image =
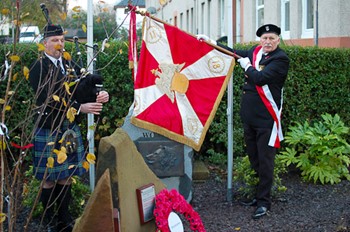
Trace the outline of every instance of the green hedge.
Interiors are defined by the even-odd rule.
[[[284,104],[282,124],[284,132],[295,122],[320,120],[320,115],[326,113],[333,114],[337,113],[347,125],[350,120],[350,49],[331,49],[311,47],[283,46],[291,61],[288,77],[285,85]],[[110,47],[98,55],[97,62],[98,72],[104,76],[104,87],[110,94],[110,102],[106,104],[99,122],[99,127],[96,133],[99,137],[110,135],[117,127],[121,126],[123,119],[127,114],[133,99],[133,82],[130,69],[128,67],[128,60],[127,47],[124,42],[111,42]],[[21,58],[20,62],[16,64],[15,69],[18,74],[16,81],[11,82],[11,90],[17,90],[10,102],[13,110],[6,112],[5,123],[10,129],[22,122],[24,118],[28,118],[28,110],[33,96],[27,82],[23,76],[22,71],[24,66],[29,67],[30,63],[38,57],[37,46],[33,44],[18,44],[16,49]],[[199,153],[203,155],[215,153],[227,154],[227,116],[226,112],[227,102],[227,95],[225,94],[212,124],[209,129],[203,146]],[[241,87],[243,83],[243,76],[242,69],[237,65],[234,70],[233,76],[234,90],[233,125],[234,145],[233,143],[235,157],[244,154],[243,135],[239,114]],[[0,48],[0,64],[4,63],[4,55],[9,51],[13,51],[13,46],[3,44]],[[3,80],[0,84],[0,98],[4,98],[7,82]],[[67,42],[66,49],[75,58],[75,47]],[[12,130],[12,137],[21,133],[22,129]],[[86,56],[81,57],[86,64]],[[238,46],[243,49],[248,46]],[[84,47],[80,47],[83,52]]]

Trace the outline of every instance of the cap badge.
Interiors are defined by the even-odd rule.
[[[269,26],[267,26],[265,27],[266,31],[269,31],[269,29],[270,31]]]

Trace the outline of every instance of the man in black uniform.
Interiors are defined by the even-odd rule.
[[[281,115],[283,99],[283,89],[284,83],[287,77],[289,66],[289,59],[285,52],[279,48],[280,39],[279,36],[281,31],[278,26],[271,24],[262,25],[255,34],[260,38],[260,45],[255,46],[248,50],[236,50],[225,47],[241,57],[238,61],[245,72],[244,75],[245,80],[241,102],[241,117],[243,124],[246,148],[252,168],[256,171],[259,181],[256,191],[255,199],[248,202],[242,202],[243,205],[257,206],[252,218],[257,219],[266,215],[271,206],[271,199],[270,195],[273,182],[274,164],[276,149],[280,147],[280,143],[283,139],[281,127]],[[197,36],[200,39],[208,40],[205,37]]]

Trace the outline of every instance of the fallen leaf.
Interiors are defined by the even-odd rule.
[[[84,161],[82,165],[85,170],[88,171],[90,166],[88,162],[86,161]]]
[[[63,57],[68,61],[71,61],[72,59],[72,58],[70,54],[68,52],[64,51],[63,53]]]
[[[3,15],[6,15],[10,13],[10,9],[6,8],[3,8],[1,11],[2,16]]]
[[[20,59],[20,57],[16,55],[12,55],[11,57],[10,55],[10,60],[16,62],[18,62]]]
[[[57,163],[62,164],[67,158],[66,149],[63,145],[60,150],[54,149],[54,152],[57,156]]]
[[[64,82],[64,86],[66,91],[69,95],[71,95],[69,83],[68,82]]]
[[[44,51],[45,50],[45,46],[43,44],[39,43],[37,44],[38,48],[38,51]]]
[[[53,97],[54,101],[59,102],[60,102],[60,100],[59,96],[55,95],[53,95]]]
[[[49,157],[47,160],[47,162],[46,166],[49,168],[53,168],[54,166],[54,158],[53,157]]]
[[[68,120],[72,123],[75,119],[75,115],[77,114],[77,110],[75,108],[71,107],[70,107],[67,112],[66,116]]]
[[[94,154],[90,153],[88,153],[86,159],[90,164],[95,164],[96,156]]]
[[[72,11],[77,13],[81,12],[81,6],[76,6],[72,8]]]
[[[82,29],[86,34],[87,28],[85,24],[82,24]]]
[[[0,213],[0,223],[4,222],[6,219],[6,214],[4,213]]]

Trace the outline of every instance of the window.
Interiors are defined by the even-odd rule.
[[[205,33],[204,28],[205,20],[204,22],[205,18],[204,19],[205,11],[205,3],[202,3],[201,6],[201,22],[200,29],[201,27],[200,32],[200,33],[204,34]]]
[[[264,24],[264,0],[256,0],[256,24],[257,28],[258,28]]]
[[[192,32],[189,27],[189,22],[190,24],[189,19],[189,10],[187,10],[186,13],[186,31],[191,31]]]
[[[290,0],[281,0],[281,35],[283,39],[289,39],[290,37]]]
[[[219,32],[218,34],[221,36],[225,35],[225,2],[224,0],[220,0],[219,3]]]
[[[207,13],[207,23],[208,21],[207,26],[207,33],[209,37],[211,36],[211,32],[210,28],[211,28],[210,22],[211,22],[210,18],[211,12],[210,13],[211,7],[211,2],[212,1],[208,0],[208,4],[207,9],[208,10]]]
[[[191,25],[190,23],[191,27],[191,30],[190,30],[194,35],[196,33],[197,34],[199,33],[195,32],[194,27],[195,23],[194,18],[194,10],[195,9],[191,8]]]
[[[183,13],[180,13],[180,23],[179,28],[182,29],[183,29]]]
[[[313,27],[314,21],[314,0],[303,0],[302,9],[302,38],[312,38],[313,36],[313,31],[314,25]]]

